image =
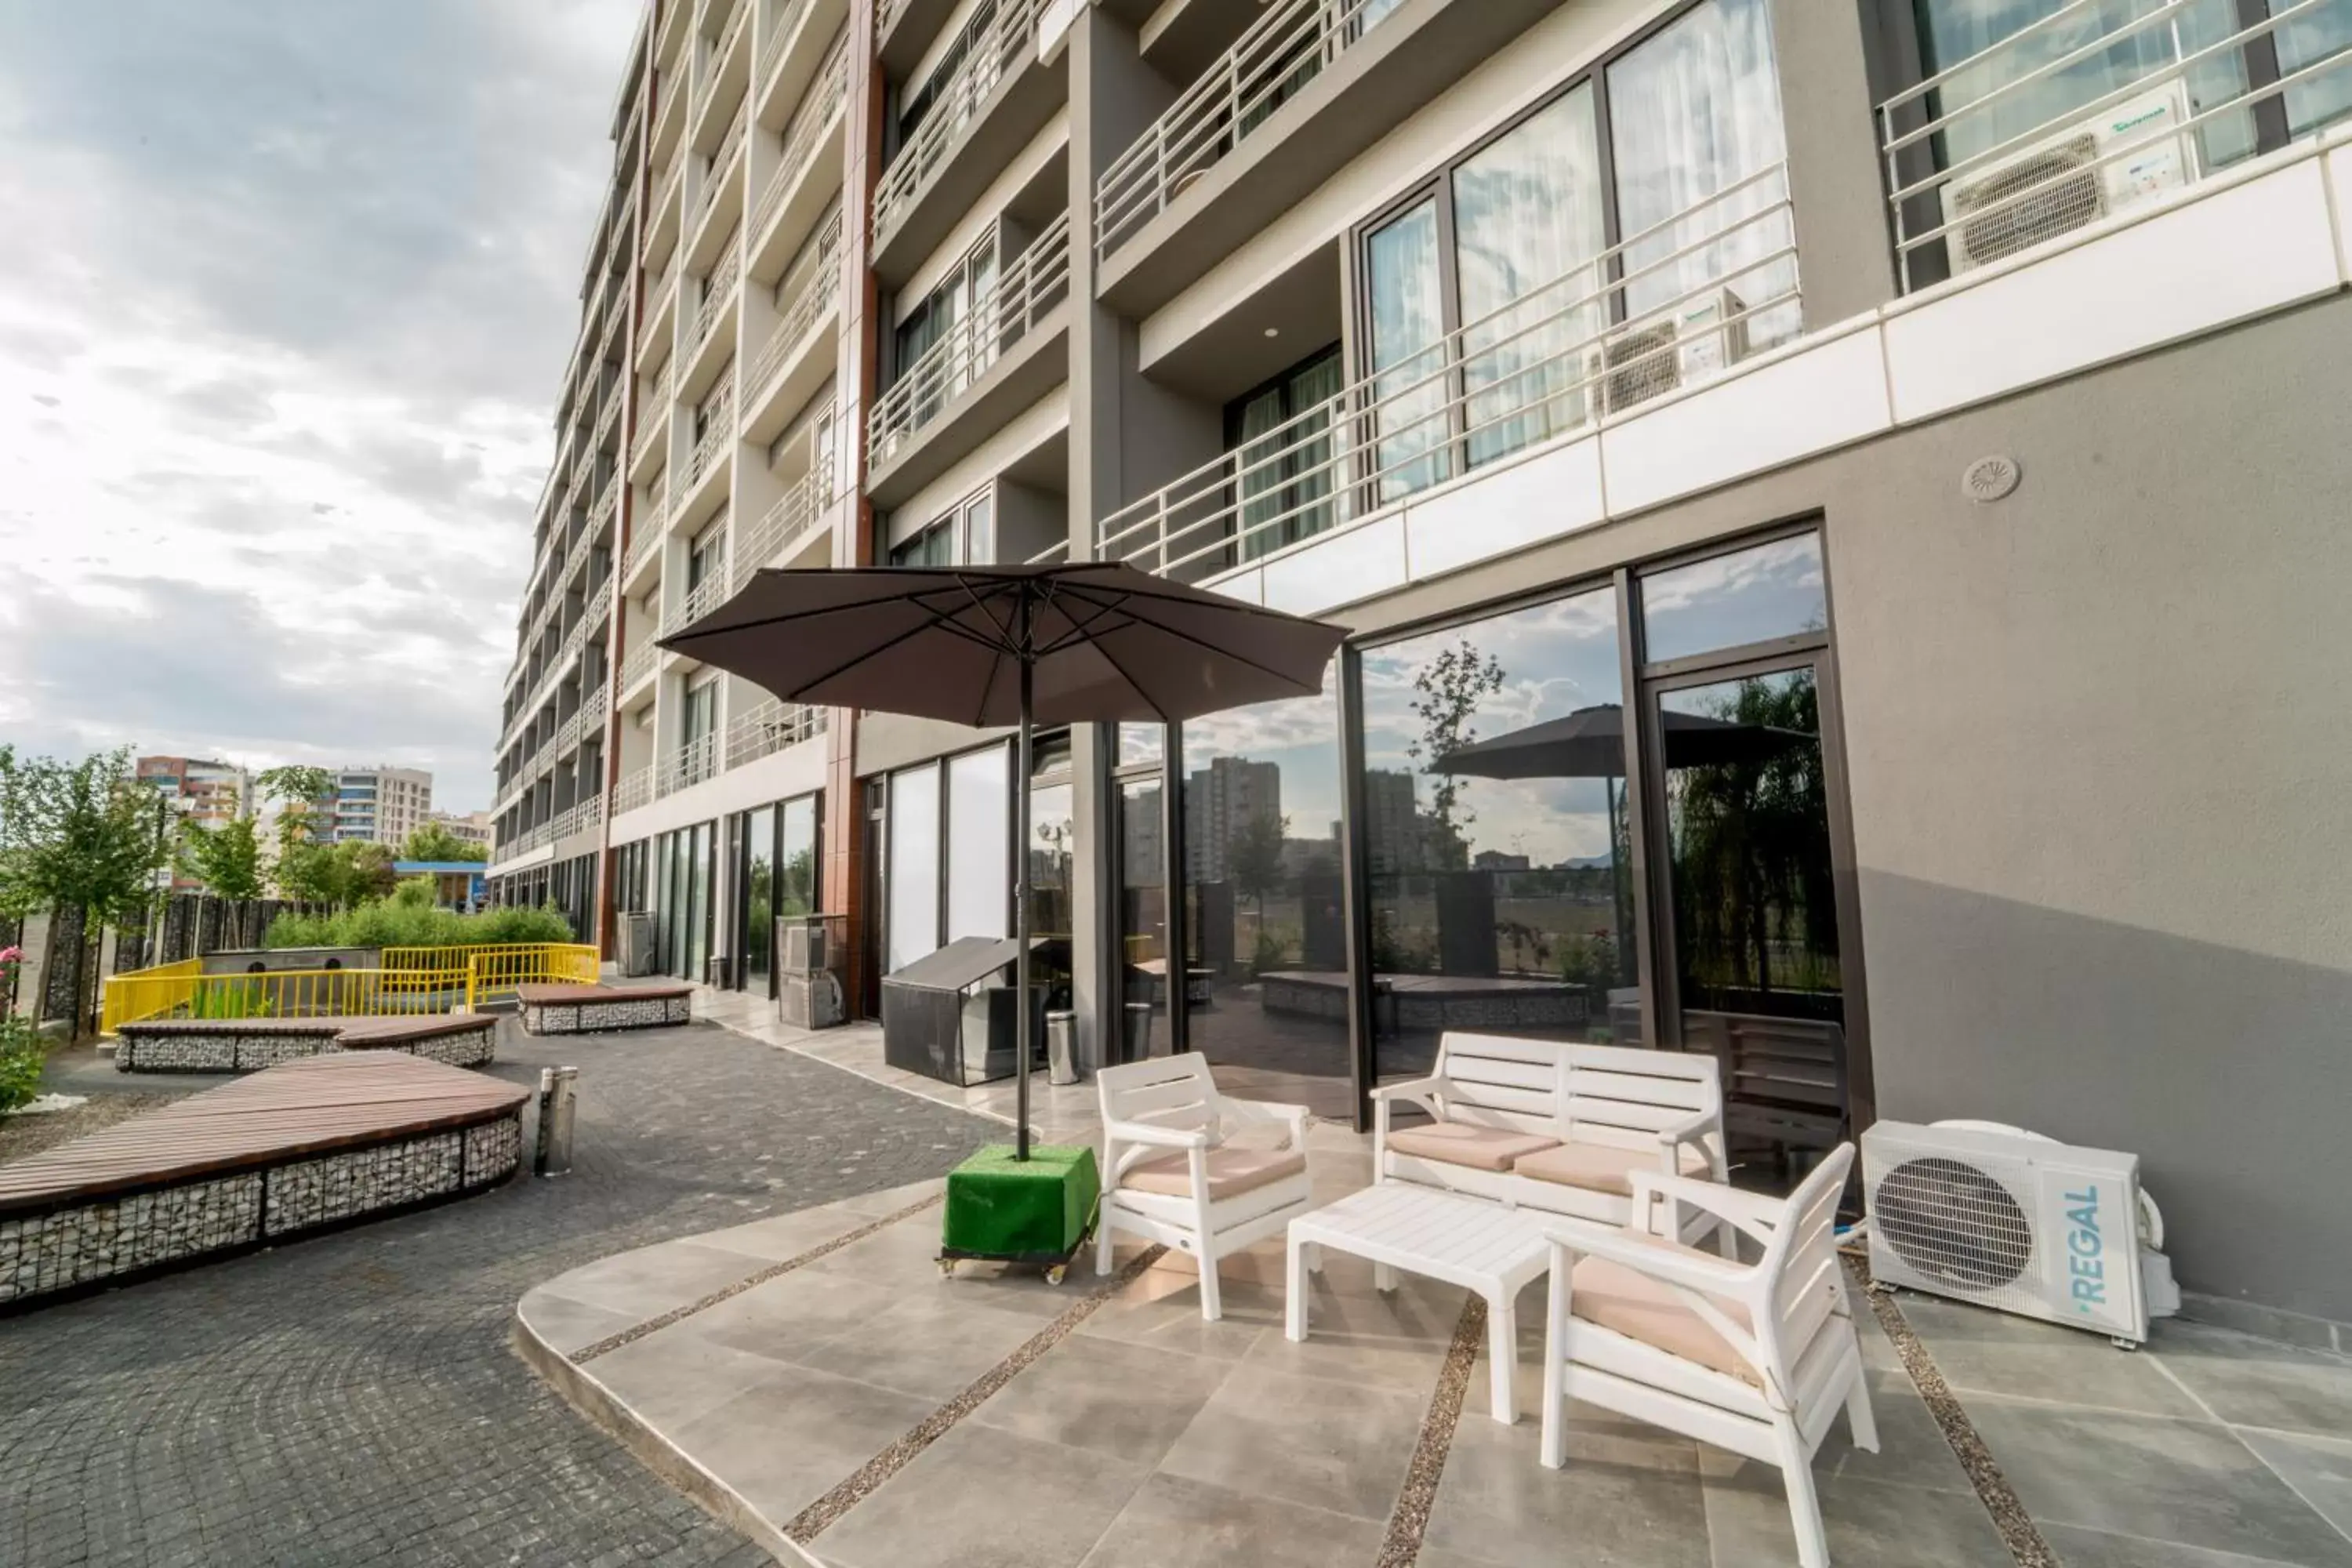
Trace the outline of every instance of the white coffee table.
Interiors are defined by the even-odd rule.
[[[1549,1270],[1544,1215],[1413,1184],[1388,1181],[1290,1221],[1287,1231],[1286,1337],[1297,1342],[1307,1339],[1307,1271],[1321,1269],[1318,1250],[1325,1247],[1373,1262],[1377,1289],[1393,1289],[1393,1270],[1400,1269],[1465,1288],[1483,1297],[1487,1304],[1493,1415],[1506,1425],[1515,1422],[1516,1301],[1519,1291]]]

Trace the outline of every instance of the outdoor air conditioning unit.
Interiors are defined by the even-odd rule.
[[[627,977],[646,976],[656,973],[657,963],[656,915],[646,911],[628,911],[621,914],[617,935],[617,962],[621,974]]]
[[[2183,84],[2174,80],[2072,125],[2024,150],[1944,186],[1941,200],[1954,272],[1998,260],[2189,183],[2198,176],[2192,136],[2179,130],[2192,115]]]
[[[1749,349],[1746,305],[1731,289],[1717,289],[1615,332],[1588,355],[1586,382],[1594,391],[1601,413],[1614,413],[1717,374],[1746,356]]]
[[[2108,1334],[2116,1343],[2134,1348],[2147,1337],[2149,1318],[2177,1311],[2179,1298],[2161,1246],[2161,1215],[2138,1189],[2138,1158],[2133,1154],[2070,1146],[2014,1128],[1972,1122],[1922,1125],[1880,1121],[1861,1138],[1871,1271],[1877,1281]]]

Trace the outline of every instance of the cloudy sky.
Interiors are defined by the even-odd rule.
[[[638,0],[0,0],[0,742],[62,755],[115,744],[267,763],[388,762],[433,769],[437,805],[462,810],[489,805],[491,750],[558,385],[575,333],[584,247],[609,169],[608,120]]]

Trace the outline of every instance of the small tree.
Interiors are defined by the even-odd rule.
[[[128,749],[99,753],[74,764],[47,758],[20,759],[12,747],[0,746],[0,913],[20,918],[41,910],[80,909],[89,925],[143,926],[158,875],[168,863],[168,802],[152,788],[132,779]],[[81,994],[83,949],[76,952],[75,994]],[[77,1006],[73,1028],[78,1037],[82,1020]]]
[[[1282,848],[1289,820],[1267,810],[1252,814],[1232,833],[1227,845],[1227,872],[1238,893],[1255,902],[1261,934],[1265,927],[1265,900],[1269,894],[1280,891],[1286,879],[1282,860]],[[1264,965],[1254,962],[1254,969]]]
[[[459,838],[442,823],[428,822],[412,831],[402,847],[401,858],[408,861],[480,864],[487,861],[487,853],[481,845]]]
[[[209,892],[224,900],[242,901],[259,899],[264,890],[261,859],[261,844],[255,822],[249,817],[238,817],[212,829],[194,821],[185,824],[178,855],[182,870],[202,882]]]
[[[1484,654],[1465,637],[1457,646],[1443,649],[1415,674],[1410,709],[1423,723],[1422,737],[1406,748],[1407,755],[1432,771],[1442,769],[1447,757],[1477,738],[1470,721],[1484,697],[1501,691],[1506,677],[1498,659]],[[1432,793],[1432,852],[1454,868],[1466,859],[1467,842],[1462,832],[1475,822],[1475,814],[1461,804],[1462,780],[1437,771]]]
[[[328,849],[312,817],[318,803],[334,791],[334,776],[323,768],[289,765],[265,770],[256,777],[257,787],[278,806],[274,880],[283,897],[310,901],[331,901],[333,872]]]

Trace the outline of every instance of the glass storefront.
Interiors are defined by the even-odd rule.
[[[817,910],[816,837],[819,795],[811,795],[743,813],[730,821],[729,850],[732,866],[730,951],[737,955],[733,977],[737,989],[773,996],[774,921]]]

